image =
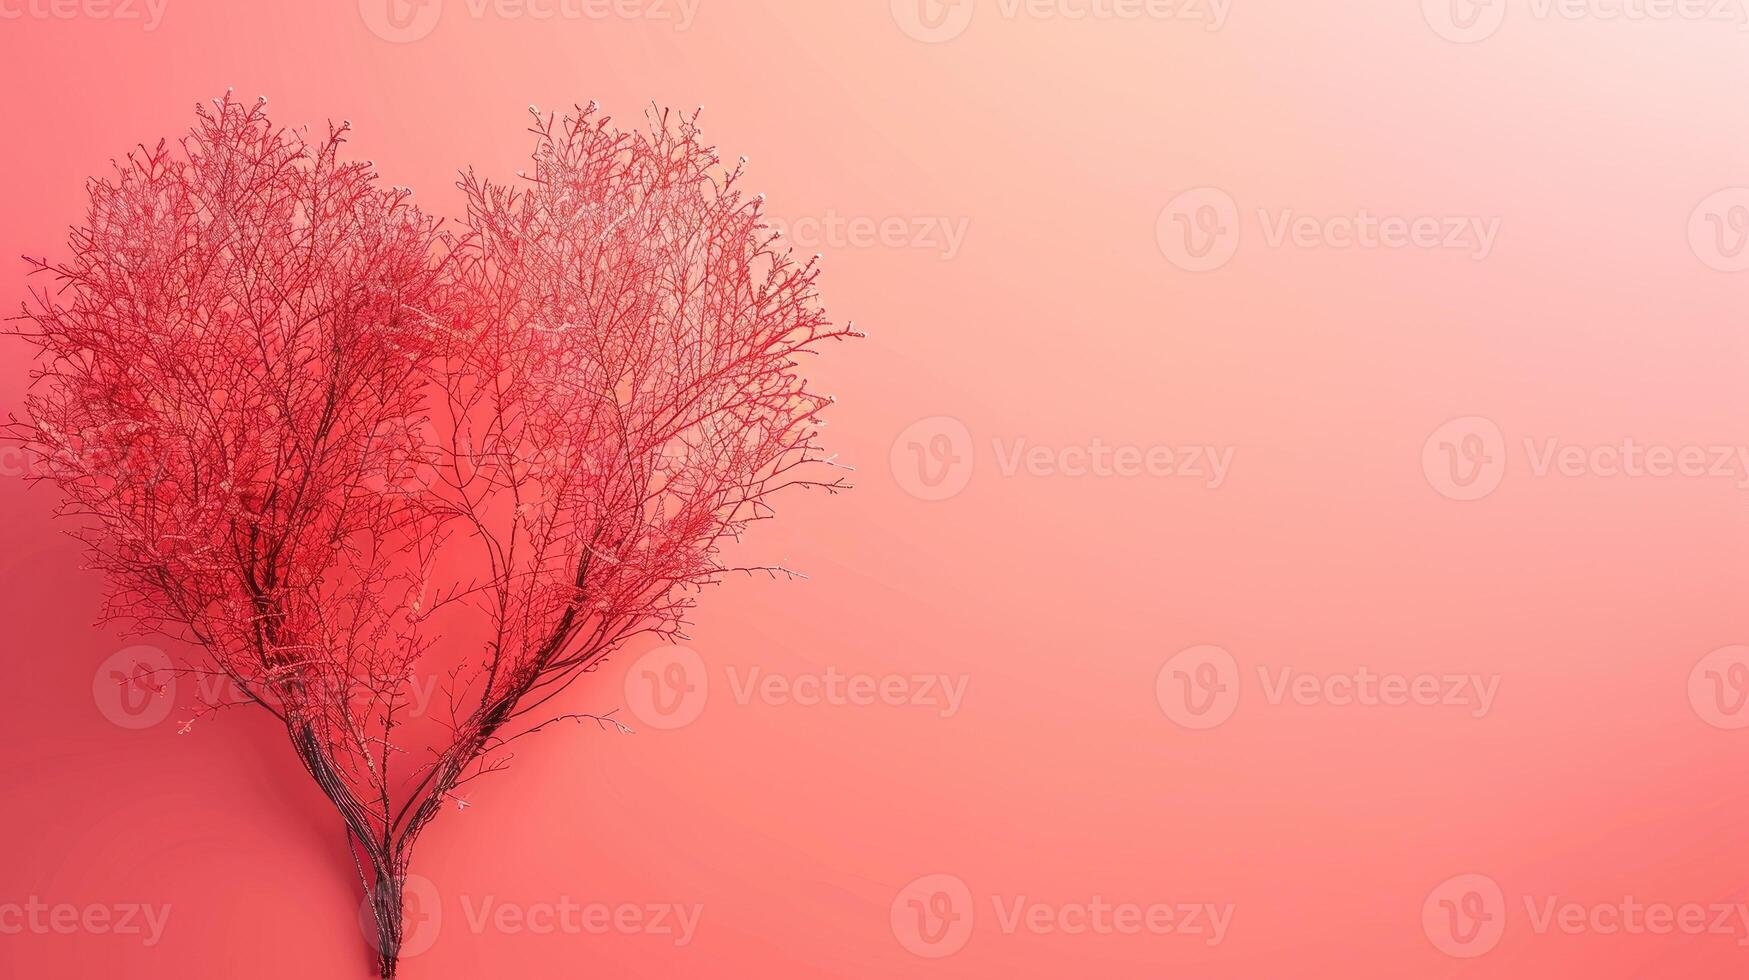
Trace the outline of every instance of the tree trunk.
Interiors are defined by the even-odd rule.
[[[376,946],[379,956],[379,971],[383,980],[392,980],[396,975],[397,964],[403,939],[404,876],[397,871],[378,872],[370,897],[377,937]]]

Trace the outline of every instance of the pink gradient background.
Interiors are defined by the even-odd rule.
[[[541,737],[425,835],[415,862],[445,903],[436,944],[404,964],[408,977],[1741,976],[1749,936],[1536,932],[1522,901],[1749,902],[1749,732],[1710,725],[1689,698],[1689,672],[1712,649],[1748,641],[1745,493],[1735,479],[1536,477],[1520,442],[1749,443],[1745,278],[1712,270],[1689,248],[1689,214],[1714,190],[1749,183],[1749,35],[1726,23],[1537,19],[1519,5],[1494,37],[1462,45],[1436,35],[1418,4],[1234,0],[1226,25],[1005,18],[986,0],[963,35],[934,45],[906,36],[885,0],[702,0],[689,30],[646,20],[474,16],[451,0],[430,36],[400,45],[372,34],[355,0],[273,4],[170,0],[158,29],[102,17],[0,19],[2,254],[59,254],[87,177],[134,142],[181,132],[199,98],[266,93],[279,123],[354,122],[356,151],[442,212],[462,163],[507,177],[527,151],[525,108],[595,100],[624,120],[650,102],[706,106],[705,129],[729,157],[745,152],[775,215],[964,219],[962,249],[826,246],[828,309],[872,334],[822,360],[837,450],[860,470],[854,494],[792,498],[746,551],[809,572],[805,584],[736,579],[706,598],[693,630],[712,694],[693,725],[623,737],[577,729]],[[263,716],[125,731],[93,705],[96,665],[131,641],[92,626],[100,586],[48,519],[53,493],[1,480],[0,690],[0,902],[170,904],[162,943],[110,935],[0,935],[0,975],[39,978],[365,977],[369,966],[339,826]],[[1268,246],[1254,209],[1501,218],[1493,255]],[[1004,933],[990,897],[1233,904],[1226,938]],[[1048,444],[1217,444],[1236,452],[1227,481],[1003,475],[991,439]],[[1330,673],[1497,673],[1494,708],[1268,704],[1255,668]],[[462,900],[700,903],[703,919],[690,946],[649,934],[543,935],[466,928]],[[725,669],[776,673],[947,674],[968,679],[963,709],[736,703]],[[1505,482],[1484,500],[1449,501],[1423,475],[1423,443],[1446,420],[1478,414],[1497,422],[1511,448]],[[1246,213],[1239,254],[1214,273],[1180,271],[1155,241],[1161,209],[1183,190],[1222,187]],[[1180,727],[1156,699],[1156,675],[1174,652],[1203,643],[1228,649],[1244,673],[1237,712],[1212,731]],[[977,898],[971,941],[941,960],[913,956],[889,923],[899,890],[933,872],[959,876]],[[888,463],[902,431],[931,415],[963,421],[978,454],[968,487],[949,501],[919,501]],[[1506,895],[1504,938],[1474,960],[1445,956],[1423,928],[1423,903],[1443,880],[1488,874]],[[619,707],[632,651],[571,691],[573,711]],[[18,344],[6,348],[0,402],[16,406],[26,366]],[[0,280],[0,303],[15,311],[26,285],[18,262]]]

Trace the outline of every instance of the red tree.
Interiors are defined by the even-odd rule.
[[[90,182],[90,209],[62,264],[34,263],[56,281],[25,306],[23,333],[40,351],[24,419],[13,430],[63,494],[93,561],[111,583],[105,616],[188,641],[188,672],[221,676],[232,695],[200,706],[256,705],[282,722],[298,759],[339,813],[377,928],[382,975],[393,976],[401,943],[403,889],[415,841],[462,784],[505,765],[505,745],[558,719],[619,723],[554,707],[565,687],[634,635],[677,635],[698,590],[732,570],[719,547],[769,512],[769,497],[785,487],[840,488],[817,444],[821,397],[798,374],[798,357],[851,330],[831,327],[815,303],[816,263],[794,263],[739,188],[740,167],[723,168],[691,118],[652,112],[647,129],[621,133],[589,108],[562,120],[535,115],[533,168],[516,187],[464,175],[465,232],[451,237],[396,189],[379,189],[369,164],[341,161],[346,124],[317,139],[271,126],[263,107],[225,99],[203,108],[189,137],[130,154],[112,179]],[[445,677],[446,712],[434,720],[409,717],[417,677]]]

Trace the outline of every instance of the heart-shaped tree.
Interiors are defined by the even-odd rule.
[[[129,154],[112,179],[90,182],[90,210],[63,263],[35,262],[55,282],[26,305],[22,333],[40,352],[24,417],[12,426],[42,475],[57,484],[109,592],[105,616],[188,642],[182,671],[221,678],[228,695],[197,706],[258,705],[282,722],[298,759],[339,813],[375,923],[382,976],[393,977],[402,941],[402,893],[415,841],[462,784],[504,765],[506,744],[560,719],[616,721],[557,709],[558,694],[635,634],[677,635],[698,589],[735,569],[719,554],[785,487],[841,488],[816,440],[825,398],[808,390],[797,360],[825,340],[857,335],[829,324],[815,301],[816,262],[796,263],[761,221],[761,205],[701,139],[696,118],[651,111],[648,127],[622,133],[589,107],[561,120],[535,112],[533,168],[512,186],[464,175],[465,231],[450,236],[399,188],[380,189],[369,163],[342,161],[345,123],[315,142],[228,96],[202,108],[189,136]],[[439,717],[413,718],[415,682],[444,677],[446,710]]]

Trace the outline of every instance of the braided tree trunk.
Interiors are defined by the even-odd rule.
[[[377,876],[369,896],[376,933],[376,943],[380,976],[388,980],[395,977],[404,935],[403,917],[405,874],[402,869],[385,867]]]

